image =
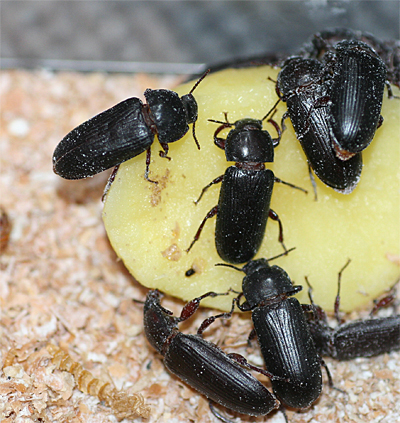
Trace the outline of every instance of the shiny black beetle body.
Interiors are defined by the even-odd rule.
[[[313,58],[321,60],[324,55],[328,52],[334,51],[338,43],[345,40],[354,41],[359,41],[366,44],[373,49],[384,63],[387,71],[386,78],[390,83],[400,87],[400,40],[392,40],[388,41],[379,39],[372,34],[367,32],[349,29],[350,28],[329,28],[313,35],[303,46],[298,54],[304,58]]]
[[[270,209],[270,204],[274,182],[281,182],[293,187],[298,188],[275,177],[273,172],[265,167],[264,162],[274,162],[274,149],[279,143],[282,134],[279,127],[272,119],[268,120],[276,129],[278,133],[278,138],[272,139],[268,131],[262,130],[262,121],[248,118],[239,120],[234,123],[225,122],[215,131],[214,142],[217,146],[225,150],[226,160],[235,162],[235,166],[230,166],[224,174],[215,179],[205,187],[196,203],[200,200],[206,190],[214,184],[222,182],[220,192],[218,205],[211,209],[201,224],[188,251],[198,239],[206,220],[216,215],[215,241],[218,254],[224,261],[235,264],[249,261],[258,252],[264,237],[267,221],[269,217],[279,222],[280,228],[279,240],[285,249],[283,242],[282,226],[278,216],[274,211]],[[226,139],[216,136],[223,128],[234,127],[229,133]]]
[[[341,324],[335,328],[329,326],[326,319],[320,320],[310,320],[309,325],[311,333],[318,351],[322,356],[328,356],[341,361],[353,359],[359,357],[367,357],[374,356],[400,349],[400,315],[386,317],[360,320]]]
[[[193,124],[193,134],[194,138],[194,126],[197,119],[197,103],[192,93],[207,72],[195,85],[189,94],[180,97],[173,91],[162,89],[153,90],[147,89],[144,94],[147,103],[143,104],[141,100],[134,97],[123,101],[83,123],[68,133],[57,146],[53,154],[53,168],[55,173],[66,179],[80,179],[92,176],[132,158],[147,150],[146,167],[145,176],[147,180],[150,161],[150,148],[156,134],[163,150],[159,155],[166,158],[169,150],[168,144],[181,139],[189,129],[188,124]]]
[[[260,259],[248,262],[242,269],[246,275],[243,280],[242,289],[246,301],[241,304],[237,301],[240,310],[245,311],[251,310],[254,327],[267,370],[275,375],[288,379],[288,381],[276,380],[271,381],[274,392],[283,405],[295,408],[305,408],[310,406],[320,395],[322,387],[321,360],[313,341],[302,307],[298,300],[292,296],[301,290],[301,286],[294,286],[286,272],[278,266],[269,266],[268,261],[264,259]]]
[[[254,257],[261,245],[264,235],[270,209],[270,204],[274,182],[274,175],[271,170],[265,169],[264,162],[272,162],[274,158],[274,143],[269,133],[262,130],[262,122],[251,119],[244,119],[234,123],[234,129],[230,131],[225,142],[216,144],[224,148],[227,161],[235,161],[235,165],[228,168],[223,177],[219,197],[215,233],[215,240],[217,251],[222,259],[230,263],[243,263]]]
[[[336,156],[333,146],[331,122],[329,103],[329,86],[324,80],[326,74],[325,67],[322,63],[314,59],[304,59],[300,57],[295,57],[287,60],[278,76],[277,85],[277,91],[282,100],[286,102],[290,119],[310,166],[321,181],[339,192],[347,194],[353,191],[360,179],[362,168],[362,157],[360,153],[345,161],[341,160]]]
[[[169,371],[214,402],[239,413],[255,416],[267,414],[280,405],[275,398],[259,381],[233,359],[216,346],[204,340],[200,335],[200,328],[197,335],[186,335],[178,330],[177,324],[187,319],[196,311],[201,299],[214,293],[209,293],[192,301],[185,306],[180,317],[174,317],[171,312],[162,307],[160,303],[161,294],[156,289],[148,292],[144,307],[144,326],[145,334],[149,342],[158,352],[164,356],[164,363]],[[203,331],[207,325],[202,324]]]
[[[311,287],[306,277],[306,280],[309,286],[309,295],[311,303],[311,313],[306,313],[308,320],[310,330],[319,354],[323,356],[328,356],[341,361],[353,359],[357,357],[367,357],[374,356],[400,349],[400,315],[393,315],[388,317],[372,318],[343,323],[339,315],[340,303],[340,288],[342,272],[350,262],[349,260],[339,273],[338,278],[338,292],[336,298],[334,307],[335,315],[338,325],[334,328],[329,326],[326,314],[320,307],[314,304],[311,294]],[[375,308],[376,310],[382,307],[386,305],[389,297],[385,297]],[[372,310],[371,315],[376,311]]]
[[[331,122],[333,146],[338,157],[343,160],[347,160],[367,147],[374,137],[376,129],[382,123],[381,111],[387,70],[383,61],[368,45],[360,41],[342,41],[336,45],[334,53],[328,55],[327,62],[333,62],[332,77],[329,92],[330,105],[328,109]]]

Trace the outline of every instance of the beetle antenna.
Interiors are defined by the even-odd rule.
[[[220,266],[229,267],[234,269],[238,271],[243,271],[242,269],[230,264],[222,263],[218,263],[214,265],[216,266]]]
[[[225,122],[212,119],[208,119],[209,123],[210,122],[216,123],[224,125],[229,125],[229,127],[233,125],[228,122]]]
[[[340,301],[340,300],[341,280],[343,271],[347,268],[351,261],[350,257],[346,263],[339,272],[338,275],[338,287],[337,294],[335,300],[334,311],[336,319],[337,320],[339,324],[343,321],[342,320],[339,315]]]
[[[192,127],[192,132],[194,140],[198,149],[199,151],[200,149],[200,145],[197,138],[195,134],[195,122],[193,122]]]
[[[225,117],[225,122],[212,119],[208,119],[209,122],[218,123],[222,125],[224,125],[225,128],[234,126],[234,123],[230,123],[227,118],[228,112],[223,112]]]
[[[210,69],[207,69],[205,72],[198,80],[188,94],[192,94],[192,93],[197,87],[202,80],[207,76],[210,71]]]
[[[276,259],[288,254],[290,252],[296,249],[296,247],[292,247],[292,248],[280,254],[265,260],[269,261],[268,262]],[[239,271],[243,271],[243,269],[230,264],[222,263],[218,263],[214,265],[216,266],[220,266],[229,267]]]
[[[262,121],[264,121],[274,110],[274,114],[276,112],[276,108],[279,103],[282,100],[279,98],[272,108],[269,111],[261,120]],[[271,117],[272,118],[273,114]]]
[[[266,259],[268,262],[276,259],[286,255],[290,252],[296,249],[296,247],[293,247],[280,254],[267,259]]]

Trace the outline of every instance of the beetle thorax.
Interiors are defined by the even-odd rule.
[[[247,301],[252,308],[269,301],[283,294],[289,293],[294,290],[292,283],[288,275],[282,268],[275,266],[271,267],[267,266],[260,267],[253,272],[248,273],[243,282],[243,293]]]
[[[234,128],[228,135],[225,145],[225,153],[227,161],[242,162],[249,162],[258,163],[273,162],[274,158],[274,150],[272,138],[269,133],[258,128],[252,125],[247,125],[240,129]]]

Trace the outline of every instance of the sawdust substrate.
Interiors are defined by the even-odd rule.
[[[130,276],[109,245],[101,219],[102,204],[100,200],[108,175],[104,174],[82,181],[65,181],[53,174],[51,159],[54,148],[68,131],[93,115],[130,96],[141,97],[145,88],[172,88],[180,79],[176,77],[155,78],[145,75],[121,75],[62,73],[14,70],[0,72],[1,125],[0,130],[0,201],[13,223],[8,247],[0,257],[0,421],[5,422],[116,422],[116,416],[96,398],[82,393],[69,373],[44,367],[49,361],[39,359],[47,354],[43,346],[50,342],[60,347],[95,376],[129,393],[142,393],[152,410],[148,422],[216,422],[209,410],[207,400],[166,371],[160,358],[145,340],[142,321],[142,305],[132,302],[132,298],[144,300],[147,291]],[[346,391],[347,396],[328,387],[325,375],[323,392],[319,400],[308,410],[302,412],[288,411],[289,422],[363,422],[398,423],[400,419],[400,354],[394,352],[371,359],[358,359],[340,363],[326,359],[336,386]],[[263,365],[258,350],[246,346],[246,342],[251,326],[248,316],[235,315],[229,322],[215,324],[206,337],[228,351],[241,353],[256,364]],[[285,421],[279,412],[262,418],[236,417],[235,421],[247,421],[276,423]],[[194,333],[199,324],[213,310],[200,311],[195,320],[183,325],[183,331]],[[163,304],[178,314],[183,303],[166,298]],[[12,366],[2,367],[12,348],[19,352]],[[366,317],[366,310],[352,314],[349,318]]]

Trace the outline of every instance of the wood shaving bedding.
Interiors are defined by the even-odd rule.
[[[68,131],[93,115],[130,96],[142,97],[145,88],[172,88],[179,80],[173,77],[153,78],[146,75],[119,75],[36,72],[15,70],[0,72],[1,123],[0,128],[0,203],[9,216],[12,226],[9,243],[0,256],[0,414],[1,422],[114,422],[122,419],[95,396],[82,393],[71,373],[55,369],[51,355],[45,347],[48,343],[56,345],[95,377],[128,394],[142,394],[151,410],[148,422],[216,422],[209,410],[207,400],[167,372],[160,359],[144,338],[142,319],[142,305],[132,302],[132,298],[143,300],[147,291],[130,276],[109,245],[101,219],[102,204],[100,200],[109,172],[81,181],[65,181],[53,174],[51,158],[56,145]],[[289,422],[344,422],[397,423],[400,419],[400,353],[395,352],[370,359],[358,359],[340,363],[326,359],[336,386],[347,391],[347,396],[329,388],[326,379],[321,397],[310,409],[300,412],[288,411]],[[236,315],[227,322],[218,322],[205,333],[206,339],[215,342],[227,351],[241,353],[257,364],[263,365],[258,348],[248,347],[246,337],[251,327],[249,316]],[[204,317],[214,314],[212,310],[201,310],[194,318],[182,325],[182,331],[194,333]],[[283,417],[279,412],[260,418],[238,417],[233,421],[284,422]],[[183,305],[180,301],[166,298],[162,304],[178,315]],[[349,318],[366,317],[366,312],[353,313]]]

